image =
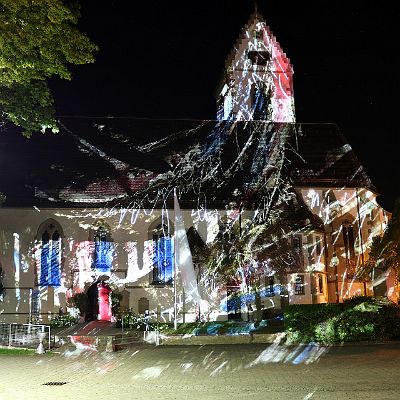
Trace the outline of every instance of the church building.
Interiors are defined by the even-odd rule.
[[[120,296],[119,311],[149,312],[152,319],[171,323],[176,312],[178,321],[244,319],[257,310],[257,318],[278,312],[287,304],[340,302],[354,295],[373,295],[378,281],[387,281],[389,297],[397,301],[398,291],[390,274],[381,277],[363,276],[362,271],[373,236],[382,235],[387,223],[387,214],[376,202],[376,190],[346,139],[335,124],[296,123],[293,83],[293,66],[270,29],[259,14],[255,12],[244,27],[227,60],[217,102],[216,121],[147,120],[108,118],[61,118],[59,135],[35,135],[29,140],[10,130],[0,136],[1,147],[8,150],[0,161],[0,190],[6,197],[0,209],[0,321],[26,323],[30,320],[46,322],[56,314],[70,311],[72,298],[81,292],[87,299],[86,320],[114,320],[113,293]],[[186,234],[180,241],[178,222]]]

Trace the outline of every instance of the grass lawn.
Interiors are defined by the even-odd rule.
[[[35,350],[33,349],[29,349],[11,348],[6,348],[0,347],[0,356],[3,355],[35,355]]]
[[[36,349],[18,348],[13,347],[9,348],[10,347],[0,347],[0,356],[4,355],[5,356],[9,355],[16,356],[22,355],[23,356],[32,356],[36,355]],[[45,355],[51,355],[56,354],[51,350],[46,349]]]

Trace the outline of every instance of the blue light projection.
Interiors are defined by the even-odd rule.
[[[173,279],[173,241],[171,237],[167,236],[158,238],[154,243],[154,249],[153,262],[156,267],[154,270],[153,281],[156,283],[172,283]]]
[[[250,304],[255,304],[256,299],[255,292],[251,291],[243,293],[238,291],[231,294],[227,296],[226,301],[221,303],[220,307],[221,311],[230,312],[237,312],[248,306]],[[259,297],[266,298],[274,296],[280,296],[282,292],[282,285],[278,284],[273,284],[266,287],[259,288]]]
[[[114,247],[113,242],[107,241],[106,232],[100,229],[99,232],[96,236],[95,239],[94,262],[93,260],[94,268],[99,276],[100,274],[111,275],[112,260],[113,262]]]
[[[39,286],[51,286],[56,287],[61,285],[60,250],[61,245],[60,241],[60,237],[59,232],[55,231],[50,238],[48,231],[45,231],[42,236],[41,260],[40,265],[41,266],[40,273],[40,277]]]

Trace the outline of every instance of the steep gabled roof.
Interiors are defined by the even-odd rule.
[[[115,204],[140,204],[144,206],[150,202],[166,200],[157,197],[161,193],[169,195],[173,185],[180,186],[182,200],[189,207],[198,205],[199,199],[205,197],[208,206],[223,206],[231,201],[244,200],[254,197],[265,186],[269,176],[275,173],[278,168],[282,170],[282,177],[290,178],[295,186],[356,187],[372,187],[371,183],[349,145],[335,124],[281,124],[256,121],[248,122],[117,119],[97,118],[62,118],[61,131],[58,135],[35,135],[29,140],[11,128],[0,133],[0,147],[3,152],[0,162],[0,189],[7,197],[4,206],[70,207]]]
[[[373,185],[360,162],[346,139],[336,124],[297,124],[296,134],[290,141],[291,150],[288,152],[289,166],[289,173],[295,186],[316,186],[339,187],[366,187],[375,190]]]

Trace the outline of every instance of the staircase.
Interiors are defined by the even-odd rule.
[[[88,351],[105,351],[109,352],[116,351],[144,343],[143,332],[137,331],[133,331],[121,332],[121,328],[116,328],[114,323],[106,321],[92,321],[90,322],[77,324],[71,327],[64,328],[57,330],[53,333],[53,338],[55,345],[61,351],[67,354],[79,354]]]

